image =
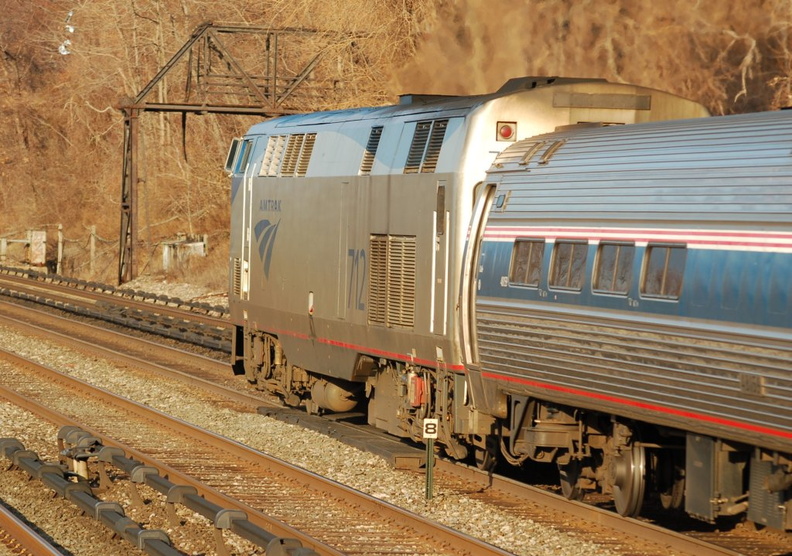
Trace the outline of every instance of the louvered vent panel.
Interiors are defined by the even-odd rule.
[[[379,235],[371,237],[370,250],[369,301],[368,299],[369,323],[390,326],[413,328],[415,314],[416,264],[416,245],[414,236],[389,236]]]
[[[277,139],[278,138],[274,136],[270,136],[268,139],[267,145],[260,170],[260,175],[264,176],[268,175],[269,169],[271,165]]]
[[[280,175],[284,177],[290,177],[294,176],[298,160],[305,136],[304,134],[294,134],[289,137],[280,171]]]
[[[431,173],[435,172],[436,167],[447,126],[449,120],[436,120],[433,123],[428,146],[421,169],[421,173]]]
[[[418,173],[423,160],[426,145],[432,124],[429,120],[424,122],[418,122],[405,166],[404,173]]]
[[[368,319],[370,324],[386,325],[387,303],[387,236],[371,236],[370,240],[369,257],[369,281],[368,304]]]
[[[388,267],[388,326],[414,327],[415,303],[415,274],[416,264],[415,237],[389,237]]]
[[[383,129],[382,125],[376,127],[372,127],[370,134],[363,156],[359,173],[361,175],[369,175],[371,172]]]
[[[264,162],[262,164],[261,175],[265,175],[271,177],[277,176],[283,154],[284,147],[286,136],[271,136],[268,141],[267,151]]]
[[[316,139],[316,133],[312,133],[306,135],[299,157],[299,161],[297,165],[296,175],[299,177],[303,177],[306,175],[308,166]]]
[[[233,280],[232,287],[232,291],[234,295],[239,296],[241,295],[241,284],[242,264],[240,258],[233,258],[232,279]]]

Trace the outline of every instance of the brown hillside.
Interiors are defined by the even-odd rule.
[[[789,103],[791,3],[777,0],[732,3],[710,0],[659,3],[616,1],[546,0],[542,2],[471,0],[244,0],[230,3],[205,0],[95,0],[87,3],[56,0],[5,0],[0,36],[0,237],[20,238],[26,229],[63,225],[67,244],[64,273],[113,282],[117,273],[123,121],[117,106],[124,97],[134,97],[204,21],[313,29],[357,34],[353,51],[339,47],[335,71],[341,74],[339,95],[305,110],[392,102],[402,92],[469,94],[493,91],[510,77],[525,75],[560,75],[605,78],[663,89],[704,102],[715,114],[774,109]],[[207,265],[221,270],[192,278],[223,286],[228,223],[229,182],[221,168],[230,139],[241,134],[256,119],[230,116],[187,116],[184,129],[180,115],[147,114],[142,119],[139,215],[141,272],[157,271],[157,243],[179,232],[209,234],[214,256]],[[283,67],[296,66],[327,44],[308,40],[293,46],[281,62]],[[88,273],[88,229],[96,225],[101,256],[93,276]],[[239,53],[253,69],[260,63],[261,43],[238,44]],[[181,84],[174,79],[155,92],[163,98],[174,93]]]
[[[618,0],[552,0],[534,3],[520,0],[456,0],[436,3],[431,19],[423,24],[416,55],[396,71],[395,87],[409,87],[417,82],[440,93],[461,94],[485,91],[515,75],[558,75],[606,78],[611,81],[635,83],[672,92],[702,102],[715,114],[758,111],[790,105],[790,26],[792,22],[792,3],[779,0],[747,0],[741,3],[712,0],[655,2]]]

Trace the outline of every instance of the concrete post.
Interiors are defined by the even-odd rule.
[[[90,229],[90,237],[89,241],[90,249],[90,255],[89,268],[92,279],[95,271],[96,238],[96,226],[92,225]]]
[[[58,224],[58,234],[57,247],[56,270],[56,274],[61,276],[62,272],[63,246],[64,239],[63,234],[63,228],[62,224]]]

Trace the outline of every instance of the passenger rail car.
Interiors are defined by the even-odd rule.
[[[709,115],[699,104],[665,93],[636,86],[583,79],[522,78],[509,81],[496,93],[473,97],[404,96],[398,105],[281,117],[252,126],[247,135],[233,141],[225,167],[232,175],[230,314],[235,328],[232,357],[235,369],[260,387],[278,394],[290,405],[305,404],[310,411],[350,411],[361,399],[367,406],[370,423],[403,437],[420,438],[421,419],[433,415],[441,417],[440,435],[450,453],[463,458],[474,432],[491,430],[491,417],[479,424],[464,404],[464,377],[459,336],[458,305],[462,255],[476,190],[497,152],[519,140],[566,125],[592,121],[619,124]]]
[[[792,131],[792,110],[620,127],[594,127],[560,131],[516,143],[497,156],[478,197],[464,269],[461,315],[471,407],[496,418],[500,434],[488,438],[510,462],[545,461],[559,465],[564,493],[572,498],[594,489],[612,493],[618,511],[629,516],[639,512],[647,489],[655,489],[666,508],[680,507],[704,520],[746,512],[749,520],[781,529],[792,529]]]

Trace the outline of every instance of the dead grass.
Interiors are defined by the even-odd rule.
[[[599,77],[663,89],[703,102],[716,114],[770,109],[790,104],[792,2],[777,0],[732,3],[715,0],[662,3],[586,0],[546,0],[542,2],[471,0],[254,0],[219,2],[204,0],[94,0],[90,2],[6,0],[6,18],[0,20],[0,178],[0,234],[61,223],[70,245],[63,270],[85,278],[113,281],[117,272],[123,121],[117,106],[123,97],[134,97],[203,21],[317,29],[356,35],[354,44],[314,37],[294,45],[279,63],[285,68],[298,68],[320,48],[331,49],[335,66],[316,69],[320,76],[342,75],[344,89],[305,110],[377,104],[405,92],[469,94],[493,91],[510,77],[533,74]],[[141,269],[156,270],[156,245],[179,232],[221,234],[228,230],[229,181],[220,168],[230,139],[241,134],[255,120],[236,117],[188,116],[183,133],[181,116],[145,114],[141,121],[139,205]],[[179,278],[223,284],[227,258],[213,253]],[[84,240],[91,225],[104,240],[92,271]],[[237,45],[246,64],[261,65],[261,44]],[[152,94],[162,100],[184,85],[174,78]],[[70,55],[57,52],[68,38]],[[70,9],[74,33],[64,24]]]

